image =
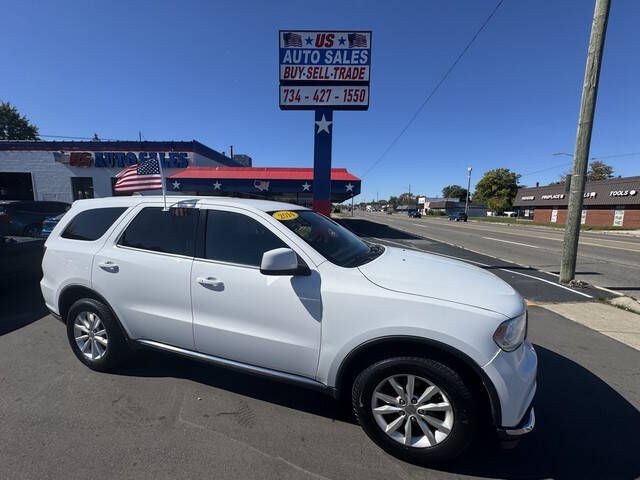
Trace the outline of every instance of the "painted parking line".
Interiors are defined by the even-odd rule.
[[[494,238],[492,237],[484,237],[484,236],[481,238],[485,239],[506,243],[518,245],[537,249],[541,248],[541,247],[523,243]]]
[[[376,240],[383,243],[387,242],[405,248],[417,250],[435,255],[441,256],[485,267],[491,267],[491,265],[484,263],[472,260],[435,252],[433,252],[410,245],[386,239],[382,239],[375,237],[370,237]],[[498,268],[498,270],[536,280],[576,294],[588,298],[594,298],[593,296],[582,292],[580,292],[565,286],[546,279],[523,273],[505,268]]]

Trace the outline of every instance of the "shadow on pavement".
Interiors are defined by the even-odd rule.
[[[350,218],[341,218],[335,220],[339,223],[353,232],[357,235],[365,237],[375,237],[385,239],[405,239],[410,240],[421,239],[422,237],[381,224],[380,224],[366,220]]]
[[[537,422],[536,429],[512,450],[490,450],[482,447],[452,467],[440,470],[479,476],[518,479],[541,478],[568,479],[604,478],[609,479],[631,479],[640,476],[640,458],[637,439],[640,428],[640,412],[606,383],[578,364],[552,351],[536,345],[540,363],[539,388],[535,402]]]
[[[14,283],[10,285],[6,283],[0,286],[0,336],[1,336],[30,324],[38,320],[49,313],[45,306],[40,289],[39,280],[32,279]]]
[[[209,364],[154,350],[141,349],[130,362],[115,373],[120,375],[142,377],[170,377],[187,379],[198,383],[260,400],[332,419],[351,423],[355,423],[348,408],[329,396],[322,393],[295,385],[281,382],[250,374]]]
[[[540,361],[539,388],[535,403],[537,422],[536,429],[512,450],[500,450],[491,442],[477,442],[478,446],[467,456],[450,465],[436,467],[442,471],[491,478],[525,479],[536,478],[574,479],[597,478],[636,478],[640,473],[640,459],[637,448],[637,437],[640,430],[640,414],[634,407],[605,382],[575,362],[542,347],[536,346]],[[216,367],[154,351],[143,351],[128,367],[118,371],[120,375],[150,377],[174,376],[249,397],[343,422],[355,423],[346,406],[320,393],[254,376]]]

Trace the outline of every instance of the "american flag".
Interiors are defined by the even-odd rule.
[[[301,35],[300,35],[296,33],[287,32],[283,34],[284,40],[284,46],[287,47],[302,47],[302,40]]]
[[[365,34],[356,33],[348,34],[348,38],[349,48],[367,48],[367,38]]]
[[[114,186],[115,192],[130,192],[161,189],[163,181],[159,161],[156,157],[142,162],[138,164],[127,167],[116,175],[117,180]]]

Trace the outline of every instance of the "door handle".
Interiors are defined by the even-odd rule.
[[[119,268],[117,264],[111,261],[107,260],[99,263],[98,266],[102,269],[109,272],[118,272]]]
[[[220,281],[214,277],[199,277],[198,276],[197,281],[200,285],[207,287],[216,288],[220,288],[224,287],[224,282]]]

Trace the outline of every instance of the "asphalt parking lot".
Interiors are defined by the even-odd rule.
[[[480,441],[471,455],[452,464],[428,469],[401,462],[379,450],[354,423],[346,408],[321,394],[151,351],[140,351],[127,366],[112,375],[93,372],[76,360],[68,346],[63,325],[46,314],[37,283],[33,282],[2,289],[0,298],[0,478],[228,478],[429,479],[470,478],[637,478],[640,474],[637,436],[640,429],[640,352],[542,308],[530,308],[530,337],[535,344],[540,358],[539,389],[536,399],[537,429],[512,450],[500,450]],[[539,281],[538,290],[556,288]]]

